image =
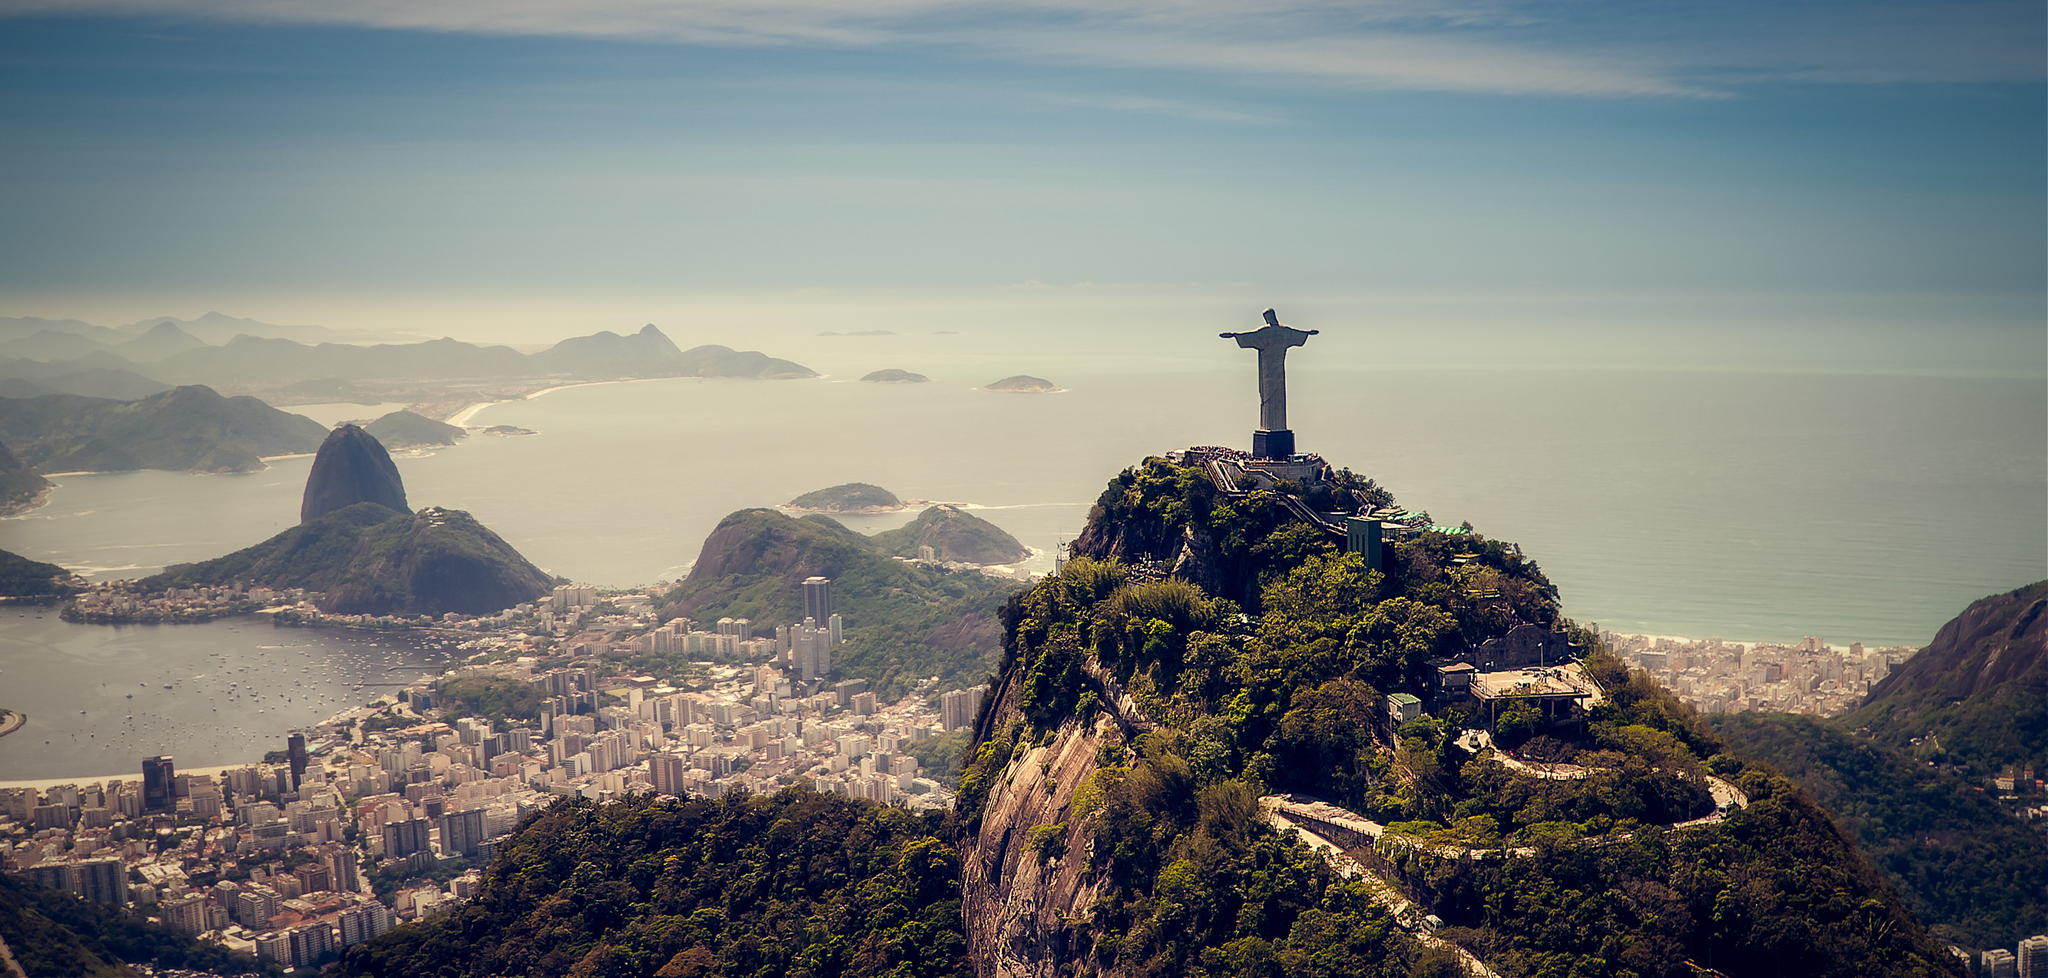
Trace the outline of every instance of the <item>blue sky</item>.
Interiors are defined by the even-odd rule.
[[[1880,318],[1888,329],[1988,328],[2038,347],[2044,278],[2043,16],[2040,3],[1476,3],[1136,0],[1112,16],[1066,0],[1018,4],[867,0],[700,3],[634,0],[374,3],[232,0],[0,1],[0,312],[116,319],[217,307],[264,318],[474,335],[641,322],[663,311],[785,304],[793,318],[827,300],[896,309],[1115,295],[1120,309],[1279,295],[1328,304],[1396,302],[1536,321],[1685,305],[1825,325]]]

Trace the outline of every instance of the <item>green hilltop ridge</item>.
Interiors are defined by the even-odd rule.
[[[251,397],[224,397],[205,386],[186,386],[133,401],[63,395],[0,400],[0,437],[18,452],[22,460],[39,471],[124,471],[140,469],[216,472],[252,471],[263,467],[262,457],[314,451],[326,434],[326,428],[302,415],[281,411]]]
[[[61,566],[34,560],[0,549],[0,597],[21,598],[56,597],[71,593],[75,588],[73,574]]]
[[[0,516],[22,512],[37,505],[52,487],[51,483],[26,465],[4,444],[0,444]]]
[[[364,430],[387,447],[403,448],[451,446],[468,435],[467,429],[428,418],[408,410],[399,410],[384,415],[364,426]]]
[[[2048,930],[2048,846],[2040,832],[1984,791],[1993,775],[2048,770],[2048,602],[2048,580],[1980,600],[1938,631],[1934,641],[1873,688],[1862,706],[1827,720],[1784,714],[1736,714],[1714,718],[1715,733],[1793,778],[1847,827],[1937,932],[1970,948],[2012,947],[2019,939]]]
[[[1872,688],[1864,704],[1841,719],[1846,728],[1868,730],[1880,743],[1953,766],[1973,779],[1986,778],[2018,765],[2033,765],[2037,771],[2048,770],[2048,580],[1982,599],[1940,629],[1931,643]]]
[[[944,688],[971,685],[987,677],[1001,638],[998,615],[1004,599],[1018,588],[1014,582],[970,571],[950,571],[894,559],[868,538],[824,516],[792,517],[772,509],[747,509],[729,515],[709,534],[689,575],[661,599],[662,617],[681,615],[702,621],[741,616],[763,625],[799,621],[803,616],[800,582],[815,575],[834,579],[834,595],[845,623],[846,641],[835,653],[835,671],[844,677],[868,679],[885,700],[899,697],[921,678],[938,675]]]
[[[1690,710],[1558,614],[1555,590],[1518,548],[1468,531],[1427,530],[1387,542],[1378,570],[1300,513],[1345,513],[1392,502],[1367,481],[1328,472],[1301,493],[1220,491],[1197,465],[1153,458],[1109,484],[1062,574],[1042,581],[1005,610],[1005,652],[960,790],[965,920],[974,957],[1014,961],[1016,973],[1267,975],[1312,958],[1325,974],[1458,973],[1451,959],[1469,953],[1500,974],[1689,978],[1700,975],[1960,975],[1959,966],[1821,810],[1785,779],[1728,751]],[[1588,715],[1551,721],[1527,705],[1488,710],[1439,691],[1436,664],[1451,656],[1508,657],[1541,647],[1555,678],[1562,658],[1576,658],[1597,698]],[[1348,879],[1312,860],[1289,834],[1303,810],[1357,829],[1325,828],[1362,874]],[[1476,728],[1534,758],[1569,763],[1577,775],[1547,778],[1464,732]],[[1395,692],[1431,704],[1411,721],[1384,720]],[[1418,908],[1392,915],[1369,895],[1389,886]],[[1541,678],[1501,687],[1505,696],[1540,692]],[[1423,912],[1442,918],[1441,930],[1415,926]]]
[[[906,504],[887,489],[871,484],[855,482],[837,485],[799,495],[786,504],[788,508],[805,511],[827,513],[864,513],[897,510]]]
[[[261,543],[212,560],[173,566],[136,584],[147,591],[184,586],[254,583],[276,588],[302,588],[324,594],[317,604],[324,612],[348,614],[488,614],[547,594],[555,582],[466,512],[428,507],[410,515],[373,502],[360,502],[307,521]]]
[[[932,547],[939,561],[986,565],[1010,564],[1029,556],[1030,551],[1014,537],[994,524],[948,504],[928,507],[908,525],[873,535],[874,544],[885,553],[898,557],[917,558],[922,547]]]

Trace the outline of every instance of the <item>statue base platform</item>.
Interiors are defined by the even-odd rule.
[[[1294,433],[1289,429],[1271,430],[1261,429],[1254,432],[1252,454],[1256,459],[1285,460],[1293,458],[1295,445]]]

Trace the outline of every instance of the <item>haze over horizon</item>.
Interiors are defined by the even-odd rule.
[[[1274,303],[1290,318],[1387,337],[1413,359],[1439,347],[1497,362],[1919,368],[2041,374],[2044,277],[2041,7],[2028,3],[1685,4],[1615,16],[1555,3],[1144,3],[1113,13],[1056,1],[1006,8],[917,0],[878,4],[413,4],[9,3],[0,48],[0,120],[16,138],[0,170],[0,206],[19,230],[0,243],[0,313],[117,321],[214,309],[274,321],[522,344],[655,321],[682,341],[745,343],[863,328],[1102,332],[1235,323]]]

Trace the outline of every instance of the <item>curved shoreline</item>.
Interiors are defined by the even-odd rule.
[[[705,378],[680,377],[640,377],[595,381],[575,382],[546,387],[517,397],[492,399],[469,404],[448,417],[444,423],[460,427],[470,427],[476,415],[490,406],[517,401],[531,400],[562,390],[584,387],[669,380],[697,380]]]
[[[21,729],[27,723],[27,714],[13,710],[0,710],[0,738]]]

